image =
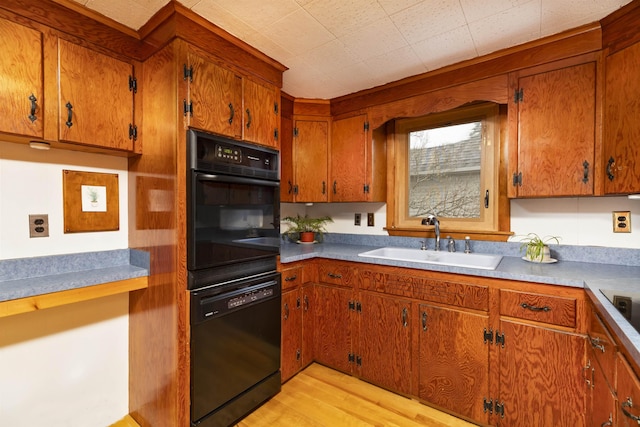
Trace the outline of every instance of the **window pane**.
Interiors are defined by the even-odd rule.
[[[424,216],[428,214],[434,214],[440,217],[457,218],[478,218],[480,214],[480,205],[482,141],[482,121],[473,122],[409,132],[409,216]]]

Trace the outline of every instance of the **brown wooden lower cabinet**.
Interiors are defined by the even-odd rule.
[[[405,394],[409,394],[411,390],[411,336],[412,322],[411,301],[404,298],[369,292],[360,292],[356,302],[357,329],[359,336],[354,351],[358,375],[362,378],[377,385]]]
[[[282,292],[282,332],[281,373],[283,382],[289,379],[297,373],[302,367],[302,295],[302,290],[297,288]]]
[[[586,364],[586,339],[584,335],[559,331],[509,320],[501,320],[499,332],[504,336],[504,346],[500,351],[500,363],[496,373],[500,378],[499,401],[503,405],[504,417],[500,416],[499,426],[527,426],[531,427],[562,426],[584,426],[586,407],[586,383],[583,375],[583,369]]]
[[[482,425],[511,426],[587,426],[587,398],[592,399],[588,381],[585,296],[583,290],[400,268],[323,260],[313,260],[298,293],[287,291],[283,293],[283,322],[283,378],[288,378],[312,360],[407,396],[415,397],[426,403]],[[302,316],[302,344],[297,334],[292,338],[284,331],[288,322],[299,314],[291,308],[299,305]],[[302,345],[303,362],[294,361],[292,351]],[[531,309],[536,303],[548,307],[532,318]],[[606,390],[597,389],[606,399]]]
[[[618,352],[617,365],[617,394],[618,400],[617,423],[617,427],[628,427],[640,425],[640,395],[640,381],[622,354]]]
[[[589,361],[587,365],[588,376],[587,379],[590,390],[588,396],[587,427],[594,427],[612,426],[616,425],[617,411],[617,399],[608,380],[606,379],[604,371],[597,359],[594,350],[590,350]]]
[[[489,421],[489,414],[484,410],[483,400],[489,398],[489,342],[483,339],[484,332],[489,330],[489,322],[487,313],[473,313],[450,308],[421,303],[419,313],[420,319],[419,342],[419,398],[486,425]]]

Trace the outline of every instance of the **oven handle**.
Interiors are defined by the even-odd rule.
[[[198,173],[196,176],[197,180],[201,181],[205,181],[224,182],[237,184],[258,185],[262,186],[279,187],[279,182],[270,181],[250,178],[221,175],[202,174]]]

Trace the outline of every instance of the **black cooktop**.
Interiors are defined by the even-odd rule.
[[[640,292],[632,292],[613,290],[601,290],[602,294],[610,301],[638,332],[640,332]]]

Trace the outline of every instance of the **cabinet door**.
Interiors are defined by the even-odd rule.
[[[280,160],[281,182],[281,187],[280,198],[281,202],[294,202],[294,182],[293,149],[293,120],[289,117],[281,116],[281,129],[279,133],[280,147]]]
[[[352,340],[349,304],[354,292],[350,289],[321,285],[315,285],[314,290],[314,296],[312,300],[310,310],[314,318],[314,351],[315,359],[320,363],[344,372],[351,372],[351,365],[349,361],[349,356],[352,352],[351,342]]]
[[[366,115],[360,115],[349,118],[332,121],[330,180],[331,185],[330,198],[332,202],[352,202],[367,201],[365,187],[367,183],[366,174],[367,153],[366,144],[369,133],[365,127],[366,121]]]
[[[606,75],[604,109],[604,158],[606,170],[604,181],[604,189],[606,194],[620,194],[640,192],[640,146],[638,142],[640,138],[640,124],[638,118],[640,114],[640,80],[637,76],[640,68],[640,44],[635,44],[606,58]]]
[[[374,293],[362,292],[360,296],[360,308],[358,312],[359,326],[359,344],[356,354],[361,364],[359,368],[360,376],[366,380],[386,388],[406,394],[411,392],[411,305],[409,301]]]
[[[189,94],[190,100],[185,102],[191,105],[192,113],[188,114],[190,126],[199,129],[228,136],[234,138],[242,139],[242,78],[232,71],[216,64],[210,60],[193,52],[189,52],[189,65],[192,71],[192,75],[189,85]]]
[[[618,404],[617,427],[627,427],[638,426],[640,423],[640,397],[640,381],[621,353],[618,353],[617,364],[617,390]]]
[[[489,343],[484,342],[484,329],[489,329],[488,316],[426,304],[421,304],[419,313],[420,319],[419,344],[420,348],[419,371],[419,394],[420,398],[456,413],[463,415],[483,424],[488,423],[488,415],[483,408],[483,399],[489,399]]]
[[[133,68],[130,64],[60,39],[59,46],[59,135],[61,141],[90,145],[121,150],[133,151],[134,143],[129,133],[130,125],[133,125],[133,93],[129,88],[129,80],[133,75]]]
[[[275,136],[278,129],[278,95],[276,89],[265,84],[258,83],[244,77],[244,88],[243,92],[244,106],[244,140],[276,148],[278,148],[278,140]]]
[[[302,309],[301,292],[297,288],[282,293],[282,338],[281,361],[281,373],[283,382],[287,380],[297,373],[301,369],[302,363]]]
[[[522,179],[512,187],[512,195],[519,197],[574,196],[593,194],[594,184],[593,178],[595,137],[595,88],[596,68],[594,62],[518,78],[518,90],[523,96],[515,105],[517,112],[517,145],[513,146],[517,151],[517,170],[509,169],[518,176]]]
[[[586,341],[584,336],[510,321],[502,320],[500,324],[500,333],[504,335],[504,347],[500,349],[499,384],[499,401],[504,407],[504,418],[500,418],[500,426],[527,426],[531,427],[566,426],[578,427],[585,425],[586,402],[586,384],[583,371],[586,364]]]
[[[311,120],[295,120],[293,148],[294,157],[293,161],[294,167],[295,186],[297,193],[294,189],[296,202],[328,202],[328,191],[327,172],[329,125],[328,120],[315,121]]]
[[[587,427],[594,427],[611,426],[615,425],[616,408],[617,402],[615,395],[612,391],[605,377],[604,372],[597,360],[593,351],[590,351],[590,357],[587,365],[589,374],[587,378],[587,383],[590,388],[589,399],[588,403],[589,407],[587,423]]]
[[[43,138],[43,71],[42,36],[40,32],[0,18],[0,47],[2,52],[0,58],[0,102],[3,110],[0,116],[0,132],[38,137]]]

